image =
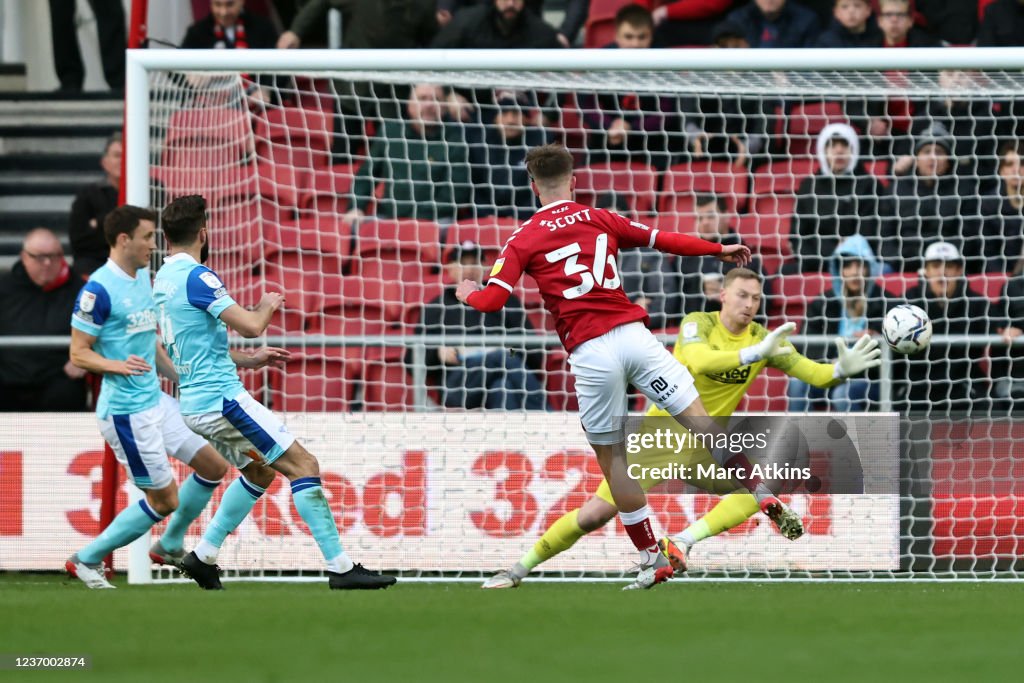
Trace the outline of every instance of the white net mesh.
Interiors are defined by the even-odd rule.
[[[1021,169],[1015,146],[1022,78],[1017,71],[851,72],[408,71],[401,72],[219,73],[150,72],[149,186],[154,207],[183,194],[204,194],[210,210],[213,267],[240,303],[254,305],[265,290],[284,291],[287,304],[267,333],[296,354],[286,370],[245,373],[250,392],[280,413],[320,461],[344,541],[367,564],[418,575],[474,576],[511,565],[550,523],[585,500],[601,478],[579,429],[567,360],[532,280],[521,284],[505,312],[484,318],[455,303],[449,285],[464,275],[480,280],[501,244],[535,208],[522,160],[530,145],[562,140],[577,158],[577,200],[616,209],[662,229],[741,240],[752,247],[765,280],[764,324],[797,321],[806,337],[800,347],[814,360],[830,360],[830,337],[879,329],[881,315],[892,303],[921,296],[933,319],[937,340],[924,358],[899,358],[842,391],[815,390],[772,369],[752,382],[741,411],[896,411],[932,419],[904,427],[900,497],[793,496],[809,533],[791,544],[756,519],[694,548],[692,574],[712,576],[1015,576],[1021,546],[1020,459],[1012,450],[1019,428],[1004,421],[1024,380],[1024,362],[986,336],[1024,320],[1013,290],[1021,254]],[[721,265],[639,251],[619,254],[626,294],[647,306],[654,326],[671,343],[686,312],[717,309]],[[265,576],[318,569],[317,551],[280,484],[227,546],[220,565]],[[612,525],[537,570],[548,576],[615,576],[628,566],[629,544],[620,526]],[[929,244],[948,241],[963,254],[965,271],[946,297],[935,297],[919,271]],[[664,530],[676,534],[717,502],[712,495],[666,490],[650,496]],[[839,257],[844,250],[865,264],[864,297],[845,294]]]

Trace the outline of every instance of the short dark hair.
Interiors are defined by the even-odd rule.
[[[156,212],[150,209],[129,205],[122,205],[109,212],[104,219],[103,228],[104,236],[108,245],[112,247],[116,245],[117,239],[120,234],[126,234],[131,238],[137,228],[143,220],[156,222],[157,218]]]
[[[705,206],[714,202],[719,211],[726,211],[728,207],[725,197],[711,193],[697,193],[695,196],[695,206]]]
[[[623,6],[617,12],[615,16],[615,25],[616,29],[625,23],[637,28],[649,28],[653,30],[654,26],[653,18],[649,9],[636,3]]]
[[[177,198],[165,207],[162,213],[162,228],[167,241],[171,246],[186,247],[192,245],[196,240],[201,229],[207,225],[206,206],[206,199],[200,195],[188,195]]]
[[[1024,157],[1024,141],[1016,140],[1009,140],[1003,142],[999,147],[998,153],[999,161],[999,170],[1008,165],[1006,158],[1009,153],[1015,153],[1019,156]]]
[[[112,145],[117,144],[122,144],[122,133],[119,131],[115,131],[106,141],[104,147],[104,157],[108,153]]]
[[[730,270],[726,273],[723,284],[723,288],[728,286],[732,282],[737,279],[751,279],[756,280],[759,284],[763,284],[763,279],[761,275],[750,269],[743,267],[738,267]]]
[[[574,162],[571,153],[562,145],[558,143],[552,143],[532,148],[528,151],[525,160],[528,173],[531,179],[539,185],[549,184],[563,179],[572,175]]]

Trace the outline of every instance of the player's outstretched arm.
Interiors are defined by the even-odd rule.
[[[502,287],[491,283],[486,287],[481,289],[479,284],[474,281],[466,279],[457,286],[456,297],[462,302],[482,312],[493,312],[501,309],[508,300],[511,293]]]
[[[291,353],[286,349],[275,347],[263,347],[251,353],[237,349],[231,349],[230,354],[237,367],[247,369],[260,369],[264,367],[272,367],[281,368],[291,357]]]
[[[92,349],[97,338],[72,327],[71,333],[70,360],[75,366],[92,373],[99,374],[115,374],[129,376],[146,374],[152,370],[151,366],[142,358],[133,354],[124,360],[113,360],[105,358]]]
[[[219,318],[230,328],[245,338],[254,338],[263,334],[273,315],[283,304],[284,296],[277,293],[265,293],[258,306],[253,310],[248,310],[237,304],[231,305],[220,314]]]

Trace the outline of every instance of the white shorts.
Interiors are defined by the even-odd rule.
[[[114,452],[116,459],[125,466],[135,485],[141,489],[162,489],[175,480],[167,457],[172,457],[188,465],[200,449],[206,445],[206,440],[188,428],[182,419],[178,403],[172,396],[162,393],[158,405],[142,412],[128,415],[114,415],[98,421],[101,433]]]
[[[296,440],[277,416],[243,390],[233,399],[223,399],[222,411],[184,416],[185,423],[194,431],[210,440],[225,458],[240,468],[246,463],[257,461],[270,464],[277,460]]]
[[[624,441],[624,422],[628,409],[627,388],[630,383],[652,401],[672,415],[678,414],[699,398],[692,376],[686,367],[676,360],[642,323],[636,322],[619,326],[576,347],[569,358],[580,408],[580,417],[589,442],[596,445],[611,445]]]

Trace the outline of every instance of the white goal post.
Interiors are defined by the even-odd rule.
[[[892,50],[420,50],[129,50],[127,56],[125,140],[127,203],[149,207],[208,182],[224,204],[210,203],[224,229],[214,240],[218,271],[246,305],[268,284],[287,288],[300,319],[275,321],[268,340],[298,350],[302,369],[245,379],[257,396],[269,400],[313,453],[324,458],[328,491],[347,547],[366,565],[430,580],[474,579],[515,562],[554,518],[579,502],[594,480],[570,396],[565,363],[536,301],[524,304],[540,334],[525,340],[511,332],[504,338],[548,354],[537,373],[550,397],[544,412],[464,405],[448,411],[424,355],[439,341],[418,331],[419,308],[434,290],[402,279],[411,256],[394,245],[363,252],[361,222],[343,219],[356,170],[366,163],[373,134],[363,131],[363,148],[340,162],[329,140],[346,135],[330,110],[315,123],[328,139],[323,169],[301,166],[317,149],[285,149],[298,138],[264,139],[259,122],[244,122],[237,142],[247,173],[201,167],[210,157],[181,155],[193,166],[171,168],[166,137],[176,111],[207,108],[198,125],[235,127],[235,114],[249,114],[246,92],[256,83],[267,92],[267,110],[290,98],[300,102],[353,96],[330,85],[318,91],[315,81],[386,84],[391,90],[370,90],[366,98],[401,109],[408,101],[398,90],[417,83],[434,83],[464,91],[469,105],[481,108],[475,92],[521,91],[566,94],[638,93],[642,96],[877,103],[897,96],[930,101],[950,94],[935,74],[948,69],[982,73],[958,98],[1024,100],[1024,48],[926,49]],[[797,495],[792,503],[808,520],[819,510],[829,522],[793,545],[757,524],[696,546],[693,576],[714,579],[1021,579],[1024,575],[1024,486],[993,475],[971,487],[955,481],[957,425],[950,420],[904,427],[903,440],[942,441],[932,453],[900,453],[898,494],[830,497],[827,506]],[[743,194],[743,209],[728,207],[776,290],[767,322],[803,317],[808,305],[831,285],[827,269],[808,277],[788,231],[757,234],[761,206],[793,206],[799,181],[815,172],[815,129],[794,133],[774,114],[764,119],[784,138],[802,136],[807,165],[798,167],[777,150],[772,160],[734,172],[743,190],[661,181],[692,151],[681,131],[682,147],[665,151],[665,164],[651,173],[650,202],[628,206],[654,221],[667,217],[693,229],[693,196],[706,192]],[[291,511],[286,486],[274,489],[249,522],[228,540],[221,561],[230,577],[281,580],[322,577],[316,546]],[[620,579],[628,565],[629,540],[610,526],[537,570],[540,578]],[[456,215],[435,218],[426,232],[394,215],[395,235],[421,245],[422,267],[440,286],[445,255],[463,236],[465,207]],[[995,460],[1024,433],[985,412],[986,424],[962,427],[992,448],[983,457]],[[852,410],[900,411],[887,350],[884,371]],[[663,495],[662,517],[692,521],[714,504],[711,499],[677,491]],[[750,410],[785,410],[792,385],[776,373]],[[129,581],[146,582],[169,576],[149,566],[147,536],[130,550]],[[954,349],[994,349],[998,337],[952,329],[935,340]],[[450,341],[463,354],[492,351],[496,340],[469,334]],[[385,319],[385,328],[349,325],[352,302]],[[646,183],[647,173],[604,156],[596,166]],[[832,333],[804,336],[809,356],[824,358]],[[363,258],[394,261],[375,271],[373,287],[358,262]],[[672,339],[680,321],[669,314],[660,325]],[[975,234],[957,227],[961,249],[971,248]],[[367,199],[379,208],[388,202],[378,184]],[[448,191],[462,182],[448,176],[430,190]],[[960,381],[953,375],[923,380],[929,386]],[[221,134],[196,145],[235,145]],[[360,130],[373,123],[355,101]],[[261,173],[291,164],[290,172],[268,179]],[[318,392],[349,392],[349,385],[361,387],[343,397],[312,396]],[[883,223],[891,209],[875,208],[869,217]],[[690,199],[678,206],[665,198],[677,191]],[[782,282],[820,283],[791,292]],[[302,275],[331,275],[329,286]],[[743,166],[729,150],[724,165]],[[365,226],[383,224],[368,210]],[[615,187],[636,197],[648,190]],[[971,283],[991,281],[986,270]],[[1010,449],[1011,463],[1024,456]],[[296,259],[280,260],[289,248]],[[885,75],[904,73],[897,83]]]

